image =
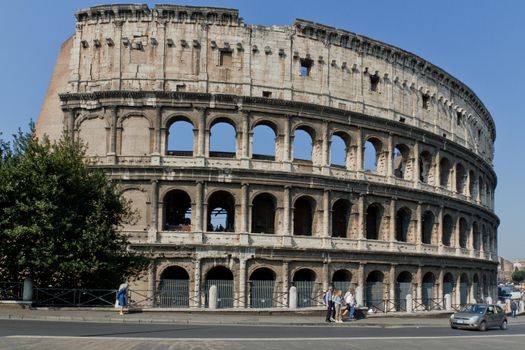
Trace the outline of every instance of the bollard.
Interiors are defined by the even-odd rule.
[[[214,285],[212,285],[209,290],[208,301],[208,305],[209,309],[217,309],[217,287]]]
[[[411,294],[407,294],[406,297],[406,312],[409,313],[413,312],[413,299]]]
[[[30,278],[26,278],[23,283],[23,301],[28,302],[32,302],[33,294],[33,284],[31,279]]]
[[[492,304],[492,297],[488,296],[487,298],[486,296],[486,303],[488,304]]]
[[[519,303],[519,313],[521,313],[525,312],[525,304],[523,300],[520,300]]]
[[[295,286],[291,286],[289,292],[289,308],[292,309],[296,309],[298,305],[298,300],[297,289]]]
[[[364,298],[363,288],[362,286],[358,286],[357,288],[356,286],[356,297],[355,295],[356,301],[356,306],[359,307],[363,306],[363,302]]]
[[[450,311],[452,310],[451,295],[449,294],[445,294],[444,298],[445,300],[445,310]]]

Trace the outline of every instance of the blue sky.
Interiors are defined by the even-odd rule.
[[[525,194],[522,175],[525,171],[524,152],[520,147],[525,127],[525,27],[525,1],[496,0],[382,1],[309,1],[266,0],[262,1],[200,1],[182,0],[177,4],[214,6],[236,8],[247,23],[263,25],[291,25],[295,18],[302,18],[344,29],[377,39],[402,48],[428,60],[467,84],[482,100],[495,119],[497,130],[495,167],[499,179],[496,194],[496,212],[502,221],[499,230],[499,254],[511,260],[525,259],[525,226],[522,222]],[[37,118],[60,45],[75,30],[74,12],[78,9],[101,4],[105,1],[42,0],[38,1],[7,1],[2,3],[0,66],[0,102],[2,109],[0,116],[0,130],[6,139],[20,127],[27,128],[30,119]],[[156,2],[146,1],[148,5],[153,6]],[[121,1],[112,0],[105,3],[117,3]]]

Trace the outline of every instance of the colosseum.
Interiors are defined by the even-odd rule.
[[[155,252],[155,262],[144,278],[131,288],[157,307],[208,307],[209,288],[217,286],[219,308],[289,308],[291,288],[298,297],[298,307],[319,306],[321,293],[331,284],[342,290],[355,286],[359,303],[383,312],[405,310],[407,295],[412,297],[414,310],[443,309],[448,298],[453,306],[496,296],[498,218],[494,213],[494,192],[497,180],[493,167],[495,125],[489,111],[470,88],[432,63],[397,47],[344,30],[297,18],[291,26],[261,26],[245,24],[235,9],[170,5],[101,5],[76,12],[76,32],[63,43],[37,125],[37,133],[57,140],[63,131],[87,143],[87,160],[121,185],[122,191],[139,215],[137,221],[122,228],[133,249]],[[271,145],[271,152],[256,152],[257,141]],[[219,128],[230,130],[229,139],[217,136]],[[190,147],[177,147],[183,139],[190,140]],[[221,147],[228,142],[234,146],[229,151]]]

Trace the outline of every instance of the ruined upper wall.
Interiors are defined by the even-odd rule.
[[[387,44],[346,31],[303,20],[296,20],[293,26],[274,26],[270,27],[247,25],[239,18],[237,10],[217,8],[169,5],[157,5],[151,9],[146,5],[109,5],[89,8],[78,12],[76,30],[70,62],[70,79],[65,92],[85,92],[109,90],[138,90],[203,92],[267,97],[320,104],[399,121],[425,129],[465,146],[491,163],[493,156],[493,144],[496,133],[492,117],[477,96],[465,85],[444,71],[417,56]]]

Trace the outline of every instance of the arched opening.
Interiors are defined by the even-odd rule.
[[[422,236],[422,243],[425,244],[432,244],[432,236],[435,218],[434,219],[434,214],[430,211],[425,211],[422,218],[421,228]]]
[[[298,299],[298,307],[305,307],[316,306],[319,304],[318,295],[318,289],[316,283],[316,276],[315,272],[309,269],[300,269],[294,273],[292,281],[294,285],[297,289]]]
[[[308,197],[304,196],[299,198],[295,201],[294,206],[293,218],[294,222],[293,225],[294,229],[293,231],[295,236],[312,236],[313,213],[315,209],[315,205],[314,200]]]
[[[381,231],[381,227],[383,212],[383,208],[379,203],[375,203],[370,205],[367,209],[366,214],[366,238],[371,239],[378,240]]]
[[[234,232],[235,202],[233,195],[225,191],[217,191],[212,194],[208,200],[207,229],[210,232]]]
[[[397,311],[406,311],[406,298],[408,294],[412,294],[412,276],[410,272],[404,271],[399,274],[396,280],[395,307]]]
[[[275,129],[268,125],[264,124],[258,124],[253,130],[253,138],[252,159],[258,159],[275,160],[276,148],[276,134]]]
[[[398,210],[396,214],[396,240],[400,242],[407,242],[409,237],[409,230],[411,218],[411,211],[405,207]]]
[[[294,131],[294,135],[293,158],[295,162],[295,160],[304,161],[312,161],[313,151],[313,142],[315,133],[308,128],[304,127],[299,127]]]
[[[466,220],[462,217],[461,217],[459,221],[459,235],[460,233],[459,240],[459,244],[461,248],[467,248],[468,244],[468,237],[469,231],[468,233],[469,228]]]
[[[339,135],[341,134],[334,133],[331,138],[330,159],[330,165],[335,166],[346,167],[347,159],[347,145],[344,139]]]
[[[466,185],[467,179],[467,174],[465,169],[462,164],[458,163],[456,165],[456,192],[460,194],[465,194]]]
[[[476,177],[474,171],[471,170],[469,173],[469,193],[470,197],[472,200],[476,200],[477,199],[478,191],[476,180]]]
[[[215,285],[217,289],[217,308],[233,308],[234,292],[234,281],[233,274],[230,269],[223,266],[215,266],[207,272],[206,277],[205,285],[206,295],[206,307],[209,307],[209,291],[211,287]]]
[[[469,282],[468,278],[466,274],[462,274],[460,278],[460,305],[462,306],[468,303],[469,295]]]
[[[483,251],[485,252],[489,252],[489,235],[487,231],[485,226],[482,226],[482,243]]]
[[[160,277],[159,290],[159,307],[168,307],[172,308],[177,307],[189,307],[189,276],[186,270],[179,266],[169,266],[163,270]]]
[[[436,279],[435,275],[431,272],[427,272],[423,277],[422,284],[422,302],[426,310],[430,311],[431,310],[440,309],[440,303],[435,302],[435,294],[434,292]]]
[[[410,162],[409,164],[410,156],[410,151],[409,147],[403,144],[399,144],[395,146],[393,154],[393,161],[392,163],[394,168],[393,171],[394,176],[398,178],[410,180],[409,174],[409,172]]]
[[[483,303],[482,293],[481,288],[479,281],[479,278],[477,274],[474,274],[473,281],[473,286],[472,284],[473,292],[473,297],[475,302]]]
[[[419,162],[419,166],[420,164],[419,171],[420,169],[419,179],[421,182],[429,184],[432,183],[431,174],[432,176],[432,156],[429,152],[425,151],[424,151],[420,153]]]
[[[189,122],[185,120],[175,120],[170,124],[167,134],[167,146],[166,150],[168,155],[179,156],[193,156],[193,135],[194,137],[193,125]]]
[[[380,157],[382,150],[382,144],[380,140],[376,138],[369,138],[364,144],[363,157],[364,155],[363,163],[365,172],[379,172],[380,167],[379,160],[380,162]]]
[[[451,273],[446,273],[443,278],[443,297],[448,294],[452,297],[453,295],[454,283],[454,279]]]
[[[484,183],[482,178],[480,175],[478,182],[478,186],[479,200],[481,204],[483,204],[485,203],[484,192],[485,194]]]
[[[255,308],[268,308],[276,306],[276,291],[275,287],[276,275],[274,271],[265,267],[256,269],[252,272],[249,279],[250,287],[250,307]]]
[[[349,226],[349,219],[350,215],[351,205],[350,201],[343,199],[339,199],[333,204],[332,211],[332,237],[347,237],[347,234]]]
[[[233,124],[228,120],[220,119],[215,121],[210,130],[210,157],[235,158],[236,154],[236,130]]]
[[[453,221],[451,216],[447,214],[443,217],[442,230],[442,241],[443,245],[447,246],[451,246],[451,240],[453,232]]]
[[[335,271],[333,275],[332,276],[332,284],[334,288],[334,290],[337,289],[343,291],[343,295],[351,286],[352,275],[349,270],[344,269],[340,269],[340,270]]]
[[[275,213],[276,209],[275,198],[271,195],[266,193],[262,193],[255,197],[252,203],[252,226],[251,233],[262,233],[275,234]]]
[[[477,250],[479,251],[481,247],[481,234],[477,222],[474,222],[472,227],[473,241],[473,249]]]
[[[164,199],[164,208],[165,212],[164,221],[164,229],[170,231],[184,231],[188,232],[191,231],[191,222],[192,218],[191,205],[191,200],[188,194],[181,190],[171,190],[166,195]]]
[[[384,274],[379,271],[374,271],[368,274],[366,281],[365,294],[365,306],[374,310],[375,311],[384,311],[383,288]]]
[[[450,185],[450,181],[451,165],[450,161],[446,158],[442,158],[440,162],[440,186],[448,189]]]

